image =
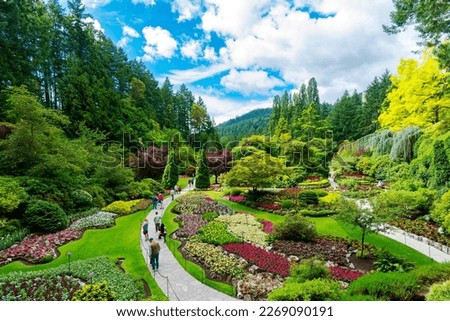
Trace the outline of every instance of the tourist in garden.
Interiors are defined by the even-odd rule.
[[[178,191],[178,185],[175,185],[174,188],[175,193],[179,192]]]
[[[160,208],[163,209],[163,203],[164,197],[162,193],[160,192],[157,197],[158,200],[158,204],[160,204]]]
[[[170,192],[171,198],[173,201],[174,199],[175,191],[173,188]]]
[[[145,240],[148,240],[148,221],[146,218],[143,223],[143,235],[144,233]]]
[[[157,204],[158,200],[156,196],[154,195],[152,195],[152,203],[154,211],[156,208],[157,210]]]
[[[150,240],[150,262],[153,271],[158,271],[159,267],[159,258],[160,246],[158,242],[151,237],[150,236],[149,242]]]
[[[165,244],[165,240],[166,232],[164,223],[161,223],[159,231],[160,231],[159,236],[158,238],[160,239],[164,239],[163,240]]]
[[[156,212],[155,215],[154,220],[155,226],[155,230],[156,232],[159,231],[160,226],[161,222],[161,218],[158,214],[158,212]]]

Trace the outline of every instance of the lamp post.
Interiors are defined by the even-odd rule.
[[[88,275],[89,280],[90,278],[90,283],[93,284],[93,278],[95,275],[95,273],[94,272],[90,272]]]
[[[67,254],[66,254],[68,258],[68,271],[70,275],[71,273],[71,264],[70,266],[71,262],[71,257],[72,253],[71,252],[67,252]]]

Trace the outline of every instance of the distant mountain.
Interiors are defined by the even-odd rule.
[[[264,134],[267,132],[268,128],[269,119],[272,112],[272,108],[266,108],[262,109],[257,109],[249,112],[243,115],[227,121],[217,126],[216,128],[221,138],[222,143],[228,143],[234,141],[239,142],[242,138],[257,134]]]

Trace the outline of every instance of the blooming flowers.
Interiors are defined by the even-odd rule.
[[[223,249],[229,252],[237,254],[245,259],[250,262],[256,265],[265,271],[278,274],[284,277],[288,276],[290,272],[290,265],[288,259],[278,253],[269,252],[264,249],[249,243],[231,243],[229,244],[222,245]]]
[[[349,282],[351,282],[364,275],[362,272],[343,267],[339,266],[329,266],[329,269],[333,277],[340,281]]]
[[[236,196],[229,195],[227,196],[228,200],[235,202],[239,202],[238,203],[243,201],[247,199],[245,198],[247,197],[243,196],[240,195]]]
[[[0,252],[0,258],[20,259],[21,258],[33,263],[38,263],[49,257],[53,259],[57,256],[56,247],[78,238],[83,234],[80,230],[69,229],[65,229],[54,234],[50,234],[41,236],[37,235],[30,235],[26,237],[19,243],[14,244],[13,246]]]
[[[240,237],[249,242],[263,246],[267,246],[266,235],[262,230],[262,225],[257,221],[253,215],[247,214],[234,214],[236,215],[221,216],[216,219],[216,221],[227,223],[228,227],[228,231],[236,236]]]

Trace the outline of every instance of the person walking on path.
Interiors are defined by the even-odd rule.
[[[152,268],[153,271],[158,271],[159,267],[159,260],[160,246],[158,242],[151,237],[150,236],[149,242],[150,240],[150,261]]]
[[[166,232],[164,223],[161,223],[159,230],[160,231],[159,236],[158,238],[160,239],[164,239],[163,240],[165,244],[165,240]]]
[[[157,205],[158,201],[157,197],[154,195],[152,195],[152,203],[154,211],[156,208],[157,210]]]
[[[160,228],[161,221],[161,217],[158,215],[158,211],[157,213],[156,211],[154,219],[155,227],[155,232],[158,232]]]
[[[145,219],[143,223],[143,233],[146,241],[147,239],[148,241],[148,219]]]
[[[160,208],[163,209],[163,203],[164,197],[162,193],[160,192],[157,197],[158,203],[160,204]]]
[[[173,188],[170,192],[171,198],[171,200],[174,200],[175,192],[175,191]]]

